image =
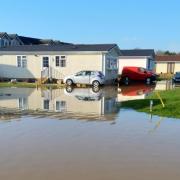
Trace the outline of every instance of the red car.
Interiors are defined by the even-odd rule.
[[[123,83],[127,85],[128,84],[132,81],[142,81],[146,83],[146,84],[150,84],[156,80],[157,75],[154,73],[153,72],[141,67],[124,67],[122,71],[121,80]]]

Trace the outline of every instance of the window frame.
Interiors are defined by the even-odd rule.
[[[56,105],[55,103],[56,107],[56,112],[63,112],[67,111],[67,102],[65,101],[56,101]],[[59,108],[58,109],[58,107],[59,107]]]
[[[42,68],[49,68],[50,66],[50,57],[48,56],[43,56],[42,59]],[[44,66],[44,58],[48,58],[48,66]]]
[[[16,63],[18,68],[27,68],[27,56],[25,55],[17,55],[16,58]],[[20,58],[20,59],[19,60],[19,58]]]
[[[65,68],[67,65],[67,56],[63,55],[56,55],[55,58],[55,66],[59,68]],[[58,60],[57,58],[58,56]]]

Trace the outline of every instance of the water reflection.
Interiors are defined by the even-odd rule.
[[[131,100],[144,99],[150,94],[152,93],[155,87],[156,86],[150,86],[143,84],[133,84],[135,85],[127,86],[123,86],[118,89],[119,93],[118,94],[118,101],[120,102],[127,101]]]
[[[1,119],[10,119],[17,118],[22,115],[29,115],[45,117],[46,116],[52,116],[59,119],[73,119],[96,120],[109,120],[114,121],[120,109],[121,102],[126,101],[140,99],[144,99],[155,90],[164,90],[173,88],[170,83],[165,81],[157,82],[156,87],[143,84],[136,84],[128,86],[115,87],[95,88],[79,88],[67,87],[63,89],[43,89],[21,88],[0,88],[0,109]]]
[[[162,81],[158,81],[156,84],[156,86],[155,90],[171,90],[175,88],[176,88],[175,84],[171,83],[173,82],[169,80],[166,81],[166,80]]]
[[[105,88],[101,89],[97,88],[76,88],[69,87],[62,89],[45,89],[47,90],[39,89],[17,88],[4,88],[0,89],[0,105],[1,109],[4,108],[24,111],[25,112],[30,111],[34,111],[33,113],[34,115],[36,111],[39,116],[40,114],[45,115],[50,114],[54,116],[60,115],[64,118],[70,118],[74,117],[83,118],[92,118],[96,119],[102,116],[109,119],[113,120],[116,113],[118,109],[116,105],[117,95],[117,88],[113,87],[114,88]]]

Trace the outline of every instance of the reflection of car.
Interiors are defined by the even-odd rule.
[[[74,88],[70,86],[67,86],[65,90],[65,94],[67,95],[76,97],[78,100],[87,101],[99,101],[102,97],[102,92],[100,88],[99,87],[98,92],[96,87],[90,88]]]
[[[99,86],[104,84],[105,78],[103,74],[99,71],[81,71],[77,73],[66,77],[64,79],[64,83],[65,83],[70,86],[70,85],[75,84],[87,84],[95,86]]]
[[[121,87],[121,94],[124,96],[137,96],[145,94],[149,94],[150,93],[154,90],[154,86],[148,86],[143,84],[139,84],[137,85],[133,85],[129,86]]]
[[[180,72],[176,72],[176,73],[173,78],[173,82],[176,83],[180,83]]]
[[[156,80],[157,75],[153,73],[153,72],[141,67],[124,67],[122,71],[122,73],[121,78],[123,83],[128,84],[129,84],[130,81],[143,81],[147,83],[147,84],[151,84],[152,82]]]

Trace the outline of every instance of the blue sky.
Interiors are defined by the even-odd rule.
[[[108,1],[104,0],[27,0],[0,0],[1,7],[0,14],[0,32],[16,33],[27,36],[58,39],[62,41],[77,43],[117,43],[121,49],[140,48],[150,48],[175,51],[180,51],[180,0],[112,0]]]

